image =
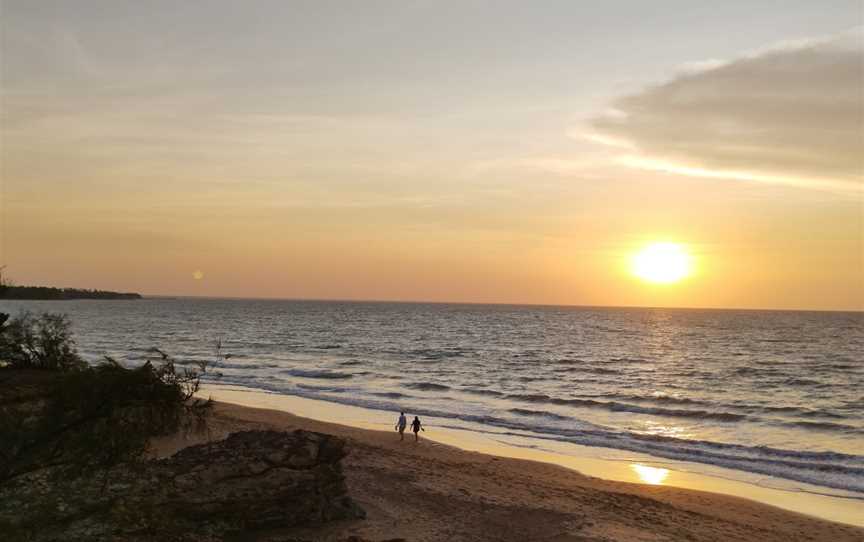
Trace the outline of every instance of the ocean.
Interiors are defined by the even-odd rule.
[[[437,424],[487,433],[497,438],[516,437],[541,449],[546,442],[579,444],[619,458],[633,452],[671,461],[729,469],[752,481],[761,477],[822,487],[829,494],[864,497],[864,313],[526,306],[363,302],[155,298],[133,301],[0,301],[0,312],[64,312],[70,317],[80,353],[93,363],[109,355],[132,367],[156,358],[151,349],[157,346],[183,363],[211,360],[207,381],[370,408],[389,421],[401,409]],[[228,358],[216,360],[215,345],[218,340]]]

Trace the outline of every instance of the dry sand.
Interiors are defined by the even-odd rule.
[[[293,430],[299,428],[337,435],[350,441],[350,453],[343,463],[351,496],[369,513],[366,520],[336,523],[323,528],[266,534],[257,539],[276,540],[290,535],[311,540],[340,540],[354,534],[372,540],[403,538],[411,542],[430,541],[531,541],[564,542],[591,541],[665,541],[669,540],[786,542],[812,540],[836,542],[864,541],[864,529],[814,518],[745,499],[685,489],[602,480],[554,465],[471,452],[423,439],[416,444],[410,434],[400,443],[397,434],[328,423],[295,416],[287,412],[216,403],[210,438],[218,439],[234,431],[253,429]],[[157,443],[158,454],[167,455],[191,442],[175,438]]]

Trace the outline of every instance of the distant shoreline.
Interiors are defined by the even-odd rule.
[[[135,300],[144,298],[141,294],[130,292],[115,292],[111,291],[69,288],[61,288],[37,286],[0,286],[0,300],[73,300],[86,299],[109,300]]]

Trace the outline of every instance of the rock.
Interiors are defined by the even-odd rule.
[[[49,470],[17,477],[0,488],[0,532],[12,534],[3,540],[218,540],[226,532],[291,527],[364,516],[363,512],[347,495],[340,462],[346,454],[345,442],[337,437],[298,430],[292,433],[269,431],[248,431],[233,434],[223,441],[186,448],[170,458],[112,469],[106,476],[56,479]]]
[[[392,538],[384,540],[372,540],[356,536],[357,535],[352,535],[340,540],[336,542],[408,542],[408,540],[401,538]],[[266,540],[266,542],[320,542],[304,538],[298,538],[290,537],[288,538],[278,537],[276,538],[271,538]]]

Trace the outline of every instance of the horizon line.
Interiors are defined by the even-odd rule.
[[[825,309],[803,308],[758,308],[724,307],[674,306],[638,305],[606,305],[551,303],[497,302],[463,301],[446,301],[395,299],[324,298],[233,296],[172,294],[140,294],[145,299],[194,299],[227,300],[272,301],[322,302],[345,303],[373,303],[455,305],[494,306],[568,308],[619,309],[709,310],[716,311],[808,312],[864,313],[864,307],[857,309]]]
[[[319,302],[366,303],[433,304],[446,305],[506,306],[523,307],[592,308],[603,309],[652,309],[687,310],[790,312],[864,313],[864,305],[860,308],[829,309],[809,308],[786,308],[764,307],[754,308],[736,307],[698,306],[627,305],[601,305],[570,303],[543,303],[495,301],[491,302],[475,301],[453,301],[402,299],[335,298],[301,297],[237,296],[213,295],[169,294],[147,294],[139,292],[124,290],[116,293],[141,295],[143,299],[168,299],[172,298],[195,299],[230,300],[285,301]],[[72,287],[40,286],[49,288],[86,290],[89,288]],[[68,300],[44,300],[8,299],[7,301],[70,301]],[[99,287],[89,289],[99,291]],[[9,286],[22,286],[19,284],[13,284]]]

